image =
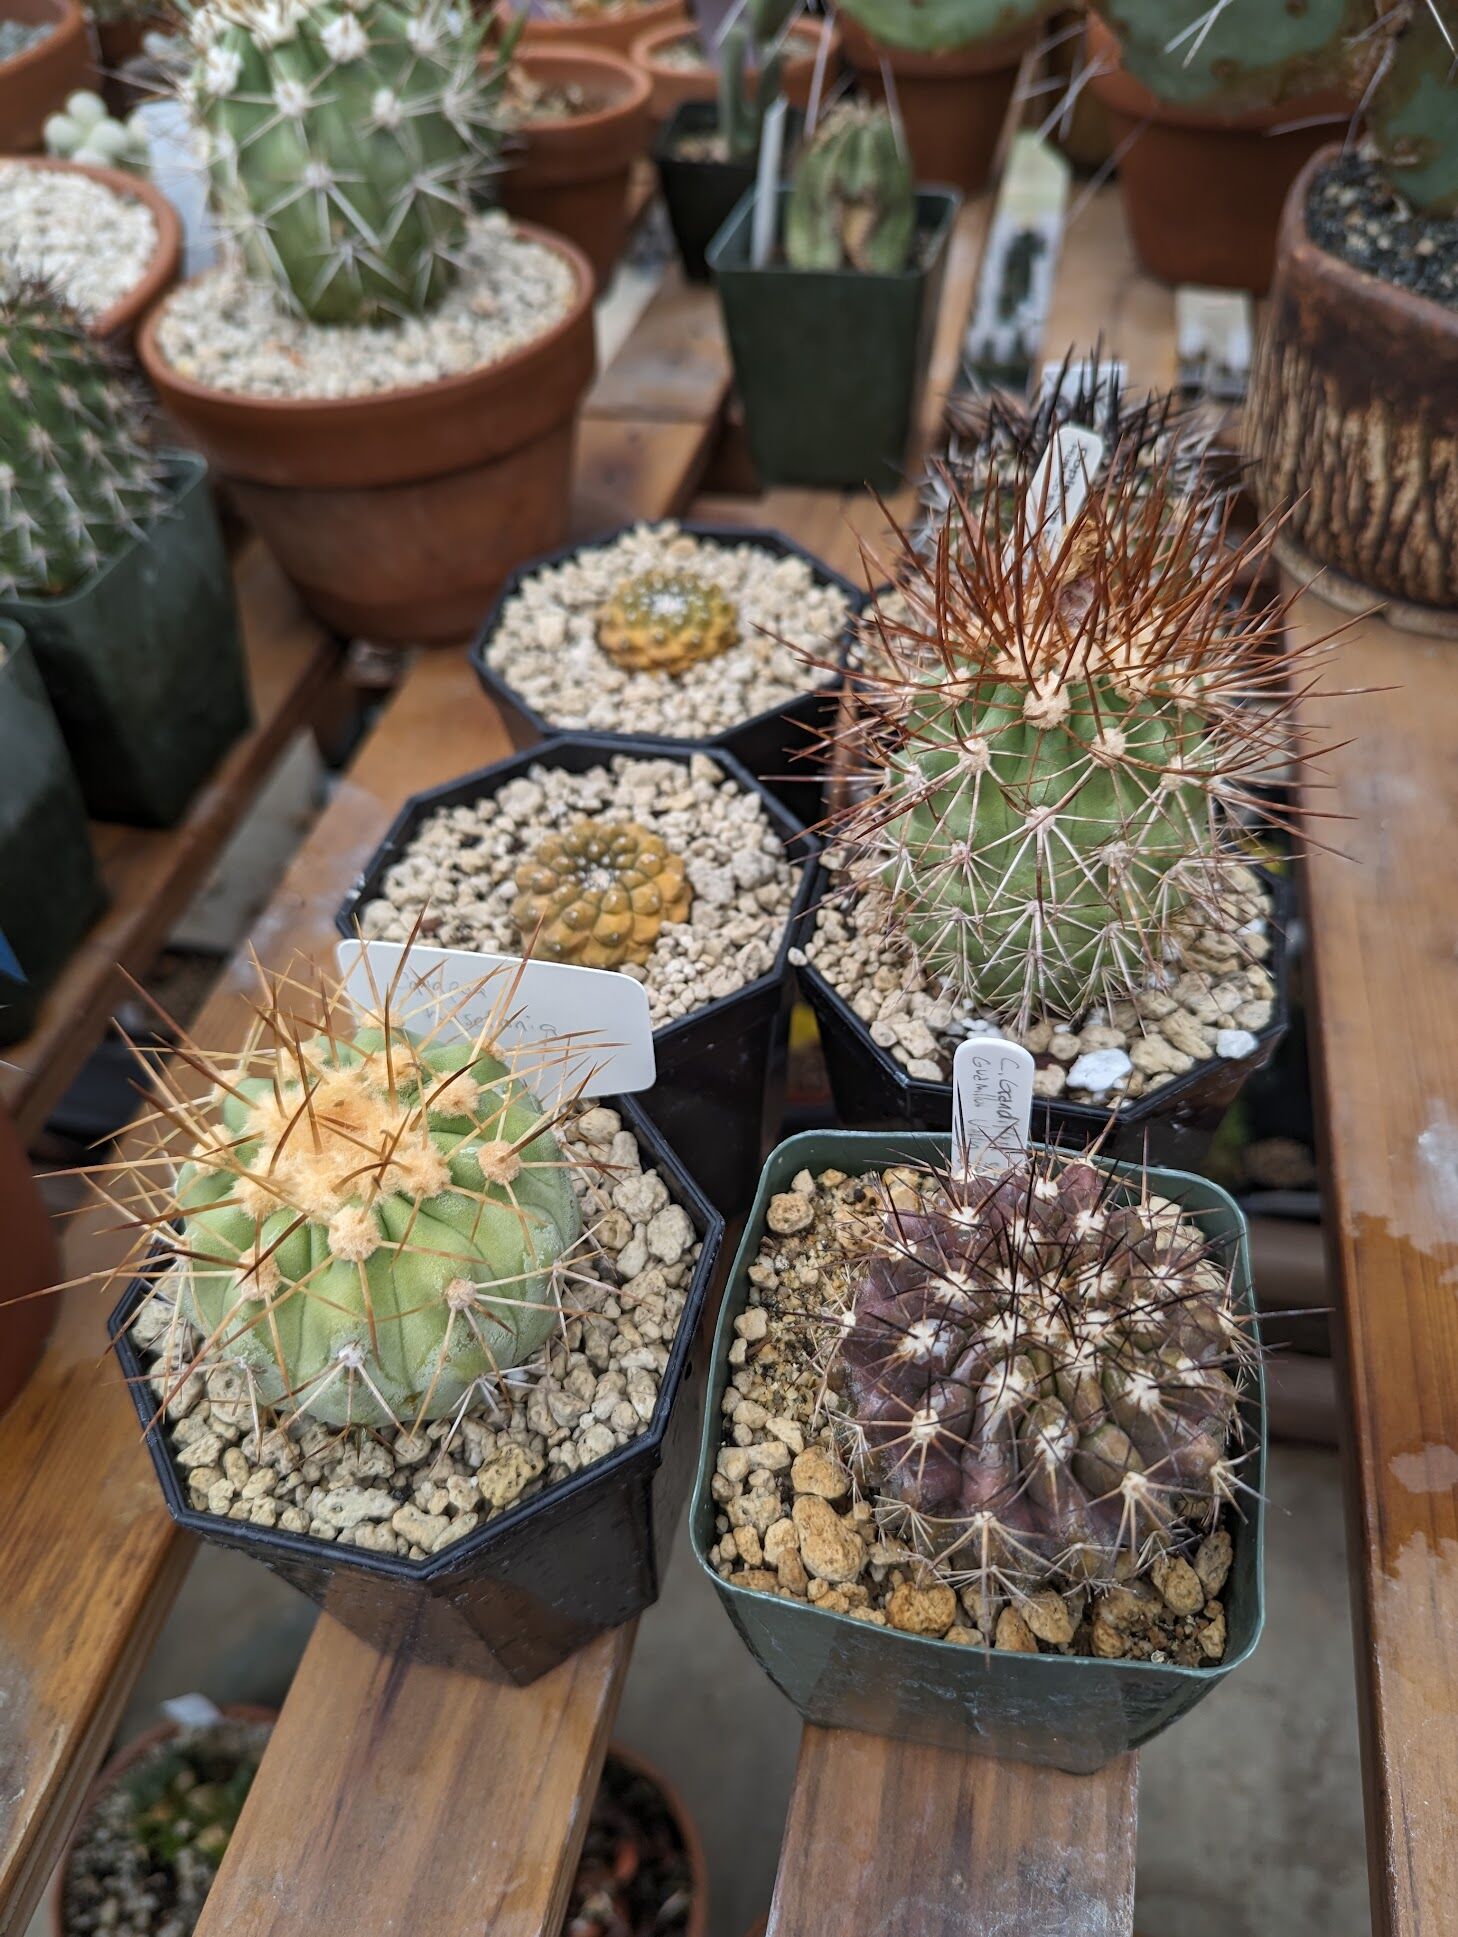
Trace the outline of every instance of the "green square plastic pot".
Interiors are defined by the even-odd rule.
[[[961,199],[950,190],[926,189],[917,192],[918,243],[916,265],[895,273],[795,270],[779,259],[759,269],[750,265],[750,233],[756,194],[752,189],[740,200],[708,248],[708,261],[717,283],[753,460],[762,483],[893,490],[904,482],[905,461],[929,361],[949,236]],[[781,227],[788,189],[779,190]]]
[[[0,619],[0,862],[0,1044],[14,1042],[29,1032],[45,992],[107,900],[94,861],[84,806],[71,763],[27,640],[18,625]]]
[[[80,782],[91,817],[141,826],[171,826],[252,718],[232,581],[209,490],[207,464],[192,452],[166,452],[166,508],[73,592],[53,598],[0,598],[0,613],[24,627]]]
[[[692,1545],[738,1632],[764,1671],[810,1723],[887,1735],[918,1743],[1089,1773],[1149,1740],[1189,1710],[1253,1652],[1263,1624],[1263,1500],[1266,1453],[1265,1381],[1258,1370],[1241,1393],[1244,1421],[1253,1456],[1246,1516],[1232,1525],[1233,1565],[1224,1595],[1228,1641],[1224,1660],[1209,1667],[987,1650],[895,1631],[723,1581],[708,1561],[718,1511],[709,1488],[722,1438],[721,1400],[728,1380],[734,1321],[749,1301],[748,1270],[762,1242],[769,1199],[805,1168],[815,1173],[832,1166],[852,1175],[901,1161],[947,1163],[950,1139],[929,1133],[813,1131],[780,1143],[768,1159],[720,1309],[710,1370],[700,1461],[691,1513]],[[1246,1223],[1235,1202],[1219,1187],[1190,1173],[1150,1169],[1152,1187],[1183,1205],[1209,1237],[1233,1246],[1236,1303],[1255,1320]],[[1137,1166],[1110,1163],[1103,1168],[1135,1177]]]

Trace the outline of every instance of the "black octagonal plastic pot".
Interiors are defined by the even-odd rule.
[[[676,744],[728,751],[805,824],[814,824],[824,812],[824,782],[821,763],[812,757],[821,732],[833,726],[842,681],[835,675],[819,687],[782,706],[770,708],[716,734]],[[515,746],[525,748],[554,736],[588,731],[553,721],[532,708],[487,662],[487,651],[506,603],[539,571],[609,544],[636,527],[637,520],[530,560],[511,575],[488,613],[471,646],[470,659],[484,690],[502,715]],[[804,558],[820,582],[838,587],[850,598],[852,618],[865,607],[868,593],[781,531],[768,527],[672,520],[685,535],[723,544],[748,543],[778,555]],[[603,733],[596,737],[619,746],[645,744],[640,736]]]
[[[1273,1015],[1248,1057],[1203,1062],[1149,1094],[1119,1106],[1113,1128],[1109,1129],[1110,1106],[1067,1098],[1033,1099],[1033,1136],[1061,1148],[1085,1147],[1101,1136],[1100,1153],[1110,1159],[1200,1169],[1214,1132],[1249,1076],[1270,1060],[1290,1023],[1286,939],[1293,898],[1288,878],[1261,872],[1273,894],[1271,957],[1266,965],[1276,984]],[[890,1052],[873,1041],[868,1027],[812,963],[804,962],[796,968],[800,987],[816,1018],[838,1117],[847,1127],[949,1132],[952,1118],[951,1084],[912,1077]],[[803,948],[813,931],[816,908],[833,886],[834,877],[817,862],[805,920],[795,940]]]
[[[690,1487],[707,1352],[698,1334],[725,1227],[665,1142],[631,1098],[608,1098],[671,1193],[689,1215],[702,1246],[651,1421],[635,1440],[504,1512],[439,1555],[417,1562],[201,1512],[192,1507],[162,1426],[154,1422],[155,1401],[127,1324],[149,1286],[136,1280],[111,1314],[109,1332],[137,1410],[168,1509],[179,1525],[202,1538],[258,1559],[384,1655],[399,1655],[523,1685],[547,1672],[602,1633],[634,1617],[659,1597],[673,1536]]]
[[[403,856],[421,823],[437,810],[490,796],[537,765],[580,773],[618,757],[670,759],[685,766],[696,753],[707,753],[740,788],[759,795],[789,857],[803,868],[772,971],[733,993],[655,1031],[656,1081],[640,1103],[700,1187],[727,1218],[741,1214],[753,1196],[763,1155],[778,1137],[783,1108],[793,983],[787,960],[809,900],[817,840],[739,761],[722,749],[672,741],[572,733],[408,799],[336,918],[340,934],[353,938],[363,907],[381,895],[385,873]]]

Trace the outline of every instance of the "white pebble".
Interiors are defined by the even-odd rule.
[[[1258,1039],[1249,1029],[1220,1029],[1216,1034],[1216,1054],[1225,1059],[1241,1059],[1255,1051],[1258,1045]]]
[[[1079,1056],[1068,1072],[1068,1088],[1100,1093],[1122,1085],[1131,1073],[1133,1066],[1130,1056],[1123,1050],[1114,1047],[1086,1052]]]

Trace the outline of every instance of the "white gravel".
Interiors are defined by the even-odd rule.
[[[157,222],[151,210],[137,197],[114,192],[109,186],[77,173],[0,159],[0,281],[10,288],[29,278],[44,278],[89,321],[127,296],[147,270],[158,244]]]
[[[462,273],[444,300],[430,315],[387,326],[318,325],[285,312],[272,291],[249,278],[232,259],[180,288],[166,303],[158,334],[160,348],[179,376],[215,389],[268,397],[325,399],[368,395],[432,382],[487,366],[541,336],[568,313],[577,290],[573,270],[555,251],[518,235],[506,215],[495,210],[472,217],[461,253]]]
[[[677,738],[707,738],[799,697],[817,682],[796,650],[833,660],[851,603],[839,586],[820,584],[807,560],[794,555],[784,557],[751,542],[721,542],[691,536],[673,522],[638,525],[607,545],[579,550],[571,558],[533,574],[504,606],[485,655],[491,669],[540,715],[561,727]],[[738,607],[738,644],[678,675],[621,669],[596,643],[598,612],[627,578],[662,570],[686,571],[718,584]]]

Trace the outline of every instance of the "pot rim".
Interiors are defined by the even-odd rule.
[[[955,80],[992,73],[1020,63],[1023,54],[1038,39],[1039,29],[1034,23],[991,38],[978,37],[960,45],[933,50],[911,48],[878,39],[849,12],[842,10],[838,16],[843,52],[857,72],[878,72],[883,60],[894,75],[916,80]]]
[[[182,249],[182,224],[174,205],[151,180],[118,169],[57,156],[21,154],[0,157],[5,164],[86,176],[122,196],[139,200],[150,209],[157,229],[153,250],[140,276],[123,295],[86,324],[88,335],[105,340],[124,335],[175,280]]]
[[[526,147],[535,133],[556,134],[599,129],[641,113],[648,105],[652,89],[648,74],[627,57],[609,48],[592,44],[542,43],[518,47],[513,64],[529,68],[535,64],[557,69],[588,66],[610,74],[620,89],[604,105],[577,114],[533,120],[510,131]]]
[[[1230,112],[1165,101],[1123,67],[1121,44],[1112,29],[1091,13],[1086,24],[1085,51],[1091,61],[1112,58],[1114,65],[1089,75],[1088,86],[1094,97],[1109,110],[1124,117],[1158,126],[1215,134],[1275,134],[1286,124],[1331,110],[1334,116],[1351,117],[1358,103],[1340,89],[1329,87],[1290,97],[1270,107]]]
[[[599,32],[603,23],[591,23],[576,19],[538,19],[531,17],[528,5],[517,8],[508,6],[503,10],[506,17],[513,20],[519,15],[526,19],[519,47],[523,51],[534,39],[539,45],[572,43],[574,34]],[[633,0],[632,4],[624,5],[607,18],[615,25],[626,26],[634,15],[667,18],[670,12],[688,18],[684,0]]]
[[[678,80],[717,77],[718,70],[712,62],[706,61],[691,67],[665,65],[657,59],[660,47],[679,39],[695,39],[698,30],[692,18],[677,22],[670,21],[642,32],[631,44],[631,58],[652,77]],[[840,46],[839,22],[815,18],[793,21],[786,31],[786,38],[809,43],[804,53],[786,53],[785,75],[817,58],[823,31],[829,26],[829,62]]]
[[[847,266],[833,269],[797,268],[777,256],[761,266],[747,260],[726,261],[727,247],[748,228],[759,191],[755,182],[742,195],[707,246],[706,259],[717,277],[726,273],[737,279],[760,278],[793,279],[805,282],[840,281],[854,287],[925,282],[946,250],[964,199],[960,191],[948,185],[918,182],[914,187],[917,235],[925,241],[924,259],[895,270],[862,270]],[[792,192],[792,185],[782,180],[774,189],[782,211]]]
[[[706,1937],[708,1926],[708,1894],[709,1874],[703,1842],[696,1820],[684,1801],[680,1790],[664,1773],[659,1765],[614,1737],[609,1743],[604,1760],[613,1759],[637,1775],[651,1782],[662,1795],[682,1841],[694,1887],[688,1920],[682,1937]]]
[[[38,41],[0,63],[0,73],[8,80],[18,73],[24,73],[28,64],[41,62],[54,50],[53,42],[85,36],[86,19],[78,0],[33,0],[43,12],[49,12],[55,23],[53,30]],[[21,158],[5,155],[4,160]],[[37,21],[22,24],[41,24]]]

